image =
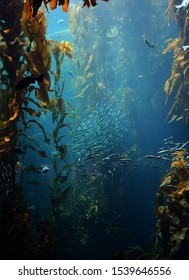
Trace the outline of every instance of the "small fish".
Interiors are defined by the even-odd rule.
[[[154,44],[148,40],[146,35],[143,36],[145,44],[149,47],[151,48],[155,48]]]
[[[104,147],[101,145],[93,145],[85,149],[87,150],[96,149],[100,149]]]
[[[31,210],[34,211],[38,209],[33,205],[32,205],[28,207],[28,210]]]
[[[117,153],[111,153],[113,154],[109,154],[108,157],[112,157],[117,156]]]
[[[108,157],[103,158],[102,161],[109,160],[110,160],[110,157],[106,156]]]
[[[170,161],[170,159],[165,157],[161,157],[161,159],[168,161]]]
[[[171,137],[168,137],[162,140],[165,142],[172,139],[173,137],[174,136],[169,136]]]
[[[175,120],[177,121],[183,120],[184,117],[182,115]]]
[[[108,170],[108,173],[112,175],[113,176],[114,176],[113,172],[110,170]]]
[[[16,167],[20,167],[23,166],[22,162],[18,161],[16,163]]]
[[[21,90],[26,88],[31,84],[35,83],[36,81],[41,82],[43,81],[43,74],[42,74],[38,76],[32,75],[22,78],[18,83],[17,85],[16,83],[14,90]]]
[[[63,21],[65,20],[61,19],[56,22],[59,24],[63,24],[65,22]]]
[[[36,173],[37,173],[41,174],[46,173],[50,171],[49,167],[45,165],[42,166],[34,168],[33,172],[34,171]]]
[[[157,154],[163,154],[171,151],[169,150],[171,149],[165,149],[157,152],[159,153]]]
[[[189,45],[185,45],[187,46],[182,46],[182,47],[185,52],[188,48],[189,50]]]
[[[180,9],[184,9],[184,10],[188,7],[189,3],[189,0],[183,0],[181,4],[177,5],[175,5],[175,7],[177,10],[178,13]]]
[[[129,160],[125,159],[119,159],[118,162],[120,165],[128,164],[130,162],[130,158]]]
[[[86,156],[86,160],[93,159],[95,158],[95,155],[94,154],[90,154]]]
[[[97,172],[93,172],[92,171],[91,176],[96,177],[100,177],[104,175],[100,172],[96,171]]]
[[[143,77],[144,76],[140,74],[139,76],[138,74],[138,79],[142,79]]]
[[[119,161],[127,161],[125,162],[132,160],[126,157],[122,157],[124,158],[118,158]]]
[[[48,170],[50,170],[48,166],[42,166],[41,173],[46,173],[50,171]]]
[[[66,72],[71,76],[74,77],[74,75],[69,71]]]
[[[173,141],[171,140],[172,141],[167,141],[163,143],[166,145],[174,145]]]
[[[13,45],[17,43],[18,44],[22,43],[21,42],[19,38],[17,37],[16,36],[14,40],[9,42],[10,45]]]
[[[151,158],[156,159],[161,158],[161,156],[147,155],[143,157],[146,158]]]

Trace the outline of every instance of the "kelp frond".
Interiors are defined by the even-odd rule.
[[[62,6],[62,11],[64,12],[68,12],[70,0],[52,0],[48,1],[44,0],[36,0],[30,1],[32,0],[26,0],[26,10],[27,18],[30,19],[32,18],[30,17],[35,17],[37,14],[39,9],[44,2],[45,5],[47,9],[47,4],[49,4],[50,5],[50,9],[53,10],[57,8],[57,6]],[[82,7],[83,7],[87,6],[88,8],[91,6],[95,6],[97,5],[97,1],[95,0],[83,0],[83,2],[84,2]],[[102,0],[101,1],[107,2],[110,0]]]

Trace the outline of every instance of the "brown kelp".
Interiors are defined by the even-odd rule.
[[[170,21],[175,19],[179,30],[179,36],[171,41],[163,52],[163,54],[171,50],[175,51],[174,52],[174,58],[171,75],[165,84],[164,88],[166,95],[166,103],[170,97],[170,96],[174,96],[173,103],[167,117],[170,117],[170,122],[179,120],[183,120],[187,126],[188,118],[188,108],[189,104],[188,93],[188,88],[189,78],[188,74],[189,64],[189,51],[187,47],[188,43],[188,28],[189,22],[188,13],[188,9],[175,13],[175,5],[179,3],[176,1],[170,0],[168,7],[166,11],[166,15],[169,16]]]
[[[51,63],[51,59],[50,52],[51,46],[49,42],[48,42],[45,37],[47,25],[46,20],[44,13],[40,11],[35,18],[27,19],[26,12],[26,7],[23,11],[21,22],[21,26],[24,33],[24,35],[28,37],[30,46],[29,47],[29,52],[26,51],[22,53],[23,58],[28,62],[25,64],[23,69],[21,69],[21,75],[23,75],[22,71],[29,71],[33,74],[38,75],[43,74],[43,81],[39,84],[39,88],[35,88],[35,95],[40,101],[43,106],[47,105],[49,101],[48,92],[50,88],[50,77],[49,72]]]
[[[73,48],[70,42],[66,42],[63,40],[59,43],[55,41],[51,41],[52,49],[52,53],[55,60],[56,66],[56,71],[54,72],[51,71],[51,73],[55,78],[55,85],[56,87],[61,77],[60,72],[61,74],[61,65],[63,61],[65,55],[70,58],[73,59],[74,59],[72,55],[73,53]]]
[[[172,155],[172,159],[171,170],[166,174],[162,180],[159,191],[157,195],[157,238],[156,242],[159,258],[180,259],[189,259],[188,250],[186,250],[189,240],[189,225],[188,221],[189,217],[188,211],[189,207],[189,188],[188,184],[189,178],[189,163],[185,156],[186,148],[181,150],[175,151]]]
[[[188,166],[189,166],[186,148],[183,145],[183,148],[178,149],[171,153],[171,170],[162,179],[159,191],[157,195],[157,238],[156,242],[159,258],[176,259],[188,259],[188,250],[186,250],[186,246],[188,246],[189,235],[188,212],[189,203],[188,198],[188,187],[189,173]],[[172,106],[167,116],[171,118],[169,122],[183,120],[186,125],[188,125],[189,102],[188,97],[188,81],[189,83],[188,68],[189,54],[187,46],[188,46],[188,9],[182,10],[175,13],[175,5],[179,4],[180,1],[170,0],[166,13],[169,19],[169,24],[175,18],[179,31],[179,37],[172,40],[171,41],[163,52],[163,54],[171,50],[174,50],[174,58],[171,75],[164,85],[164,89],[166,94],[166,101],[171,100]],[[170,96],[175,97],[171,99]]]
[[[24,63],[22,59],[22,54],[27,47],[22,31],[20,23],[20,20],[23,8],[23,1],[1,1],[0,5],[1,29],[1,61],[0,70],[2,82],[1,87],[1,100],[4,100],[1,107],[0,134],[1,169],[0,182],[1,195],[0,200],[0,223],[1,254],[2,258],[26,258],[45,257],[44,251],[48,252],[45,240],[42,236],[39,239],[40,234],[38,230],[34,233],[33,229],[30,223],[30,215],[28,211],[27,205],[23,196],[22,186],[15,183],[15,169],[17,160],[17,156],[15,152],[16,138],[18,131],[17,123],[22,114],[22,106],[24,102],[24,95],[21,91],[19,94],[14,91],[14,85],[20,74],[20,69],[24,67]],[[43,228],[47,234],[47,232],[43,226]]]
[[[53,167],[55,171],[54,183],[50,186],[51,190],[50,199],[54,216],[58,217],[54,209],[63,201],[62,197],[66,195],[67,191],[63,190],[63,184],[67,178],[58,170],[61,161],[65,171],[70,167],[65,165],[65,160],[67,153],[67,146],[61,142],[63,138],[62,133],[62,129],[70,126],[65,123],[66,111],[71,105],[66,104],[62,98],[62,92],[64,88],[64,81],[61,88],[52,89],[50,78],[53,47],[52,43],[46,40],[46,19],[42,11],[38,11],[34,17],[28,18],[27,14],[28,6],[21,1],[1,1],[0,6],[1,26],[0,45],[1,65],[0,63],[1,85],[0,96],[1,100],[0,141],[0,157],[1,161],[0,168],[0,223],[1,227],[0,234],[2,253],[2,258],[48,258],[49,255],[53,256],[53,246],[51,242],[51,226],[47,218],[34,219],[31,217],[29,208],[23,196],[24,178],[28,173],[42,171],[34,165],[23,167],[20,180],[15,181],[17,168],[23,164],[25,152],[35,153],[41,158],[46,158],[53,162]],[[52,114],[52,121],[54,125],[54,131],[51,137],[46,130],[40,122],[40,115],[48,112]],[[32,127],[36,127],[43,137],[45,145],[42,147],[34,137],[30,136],[29,132]],[[44,148],[54,142],[54,147],[59,149],[62,152],[55,154],[53,158]],[[73,51],[68,42],[61,45],[61,52],[67,54],[70,58]],[[28,82],[29,77],[41,77],[37,82],[38,86],[31,85]],[[49,92],[55,95],[49,98]],[[22,86],[18,86],[22,82]]]
[[[36,0],[30,1],[32,0],[26,0],[26,13],[28,18],[35,17],[37,14],[38,10],[44,2],[44,4],[47,10],[48,8],[48,4],[50,5],[50,9],[53,10],[57,8],[57,6],[62,6],[63,13],[64,12],[68,12],[70,0]],[[90,6],[94,6],[93,7],[97,5],[97,1],[95,0],[83,0],[83,7],[87,6],[89,8]],[[110,0],[102,0],[101,1],[107,2]]]

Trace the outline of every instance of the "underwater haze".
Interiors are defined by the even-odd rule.
[[[167,258],[168,249],[162,250],[166,238],[160,241],[160,233],[165,233],[159,217],[166,205],[167,193],[159,193],[163,178],[175,171],[179,163],[186,163],[189,145],[187,124],[179,114],[174,119],[168,114],[175,100],[171,94],[166,97],[164,86],[171,74],[173,62],[173,51],[164,52],[171,38],[178,37],[178,28],[174,20],[169,26],[165,14],[167,6],[163,0],[146,0],[142,1],[134,0],[110,0],[109,2],[99,1],[97,7],[82,7],[82,1],[71,1],[68,13],[63,13],[60,7],[48,12],[43,8],[47,21],[46,38],[53,46],[51,58],[49,99],[51,106],[41,110],[40,117],[24,113],[18,123],[18,135],[15,154],[17,158],[16,175],[16,184],[23,187],[24,199],[20,208],[25,207],[29,225],[39,234],[36,243],[29,246],[25,258],[68,259],[144,259]],[[31,247],[36,245],[40,238],[40,250],[31,253]],[[167,183],[172,192],[175,185],[172,180]],[[15,258],[23,257],[14,253],[4,257]],[[58,46],[64,48],[63,57],[58,51]],[[38,103],[38,95],[29,94]],[[32,103],[31,108],[36,109],[36,103]],[[1,165],[1,172],[8,169]],[[187,258],[184,252],[181,258]]]

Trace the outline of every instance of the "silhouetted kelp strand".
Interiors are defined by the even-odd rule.
[[[41,82],[43,81],[43,74],[42,74],[38,76],[32,75],[22,78],[18,83],[17,85],[16,83],[14,90],[21,90],[26,88],[31,84],[35,83],[36,81]]]
[[[0,199],[6,199],[11,191],[12,191],[10,187],[11,187],[12,181],[13,183],[14,174],[13,170],[10,164],[6,162],[2,161],[0,163]]]

